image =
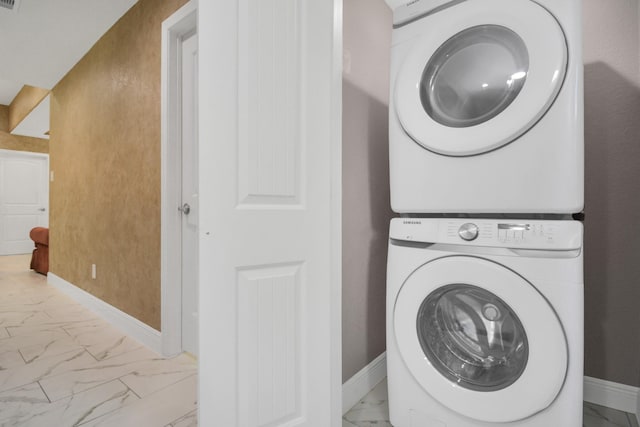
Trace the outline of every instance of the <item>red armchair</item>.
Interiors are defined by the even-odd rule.
[[[48,273],[49,261],[48,245],[49,243],[49,229],[42,227],[35,227],[30,232],[30,238],[35,242],[35,248],[32,255],[30,268],[37,272],[45,275]]]

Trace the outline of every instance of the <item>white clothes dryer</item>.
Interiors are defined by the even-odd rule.
[[[391,220],[387,285],[387,359],[390,421],[396,427],[582,427],[583,373],[583,288],[582,223],[574,221],[397,218]]]
[[[583,139],[583,78],[580,0],[414,0],[395,9],[391,61],[390,108],[390,176],[392,209],[399,213],[575,213],[583,210]]]

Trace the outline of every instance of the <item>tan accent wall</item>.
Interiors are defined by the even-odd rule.
[[[109,30],[81,60],[52,90],[51,105],[51,169],[56,175],[50,189],[50,271],[156,329],[160,329],[160,168],[161,23],[187,0],[140,0]],[[91,264],[97,265],[97,279],[91,279]]]
[[[43,153],[49,153],[49,141],[46,139],[23,136],[9,134],[9,107],[4,105],[0,105],[0,149],[23,151]]]
[[[10,132],[46,97],[49,93],[49,90],[27,85],[24,85],[22,88],[14,98],[9,107],[8,126]]]

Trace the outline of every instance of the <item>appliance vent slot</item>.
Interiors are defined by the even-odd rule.
[[[15,0],[0,0],[0,7],[7,8],[5,9],[13,10],[15,6]]]

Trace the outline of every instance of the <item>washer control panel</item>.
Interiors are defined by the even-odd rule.
[[[417,218],[394,218],[391,223],[390,238],[399,240],[419,242],[496,247],[504,247],[518,249],[548,249],[552,250],[577,249],[582,246],[582,225],[579,221],[567,220],[536,220],[472,219],[467,218],[457,219]]]
[[[473,223],[466,223],[461,225],[458,231],[459,236],[466,241],[473,241],[478,237],[479,229],[477,225]]]
[[[460,239],[466,242],[477,240],[487,243],[500,243],[509,246],[515,244],[517,245],[522,244],[525,248],[528,243],[535,244],[553,244],[555,237],[557,227],[553,226],[553,221],[547,221],[547,224],[538,221],[534,222],[526,221],[507,221],[503,222],[499,220],[489,222],[485,220],[483,221],[471,222],[449,221],[446,226],[446,234],[447,238],[454,237],[456,233]]]

